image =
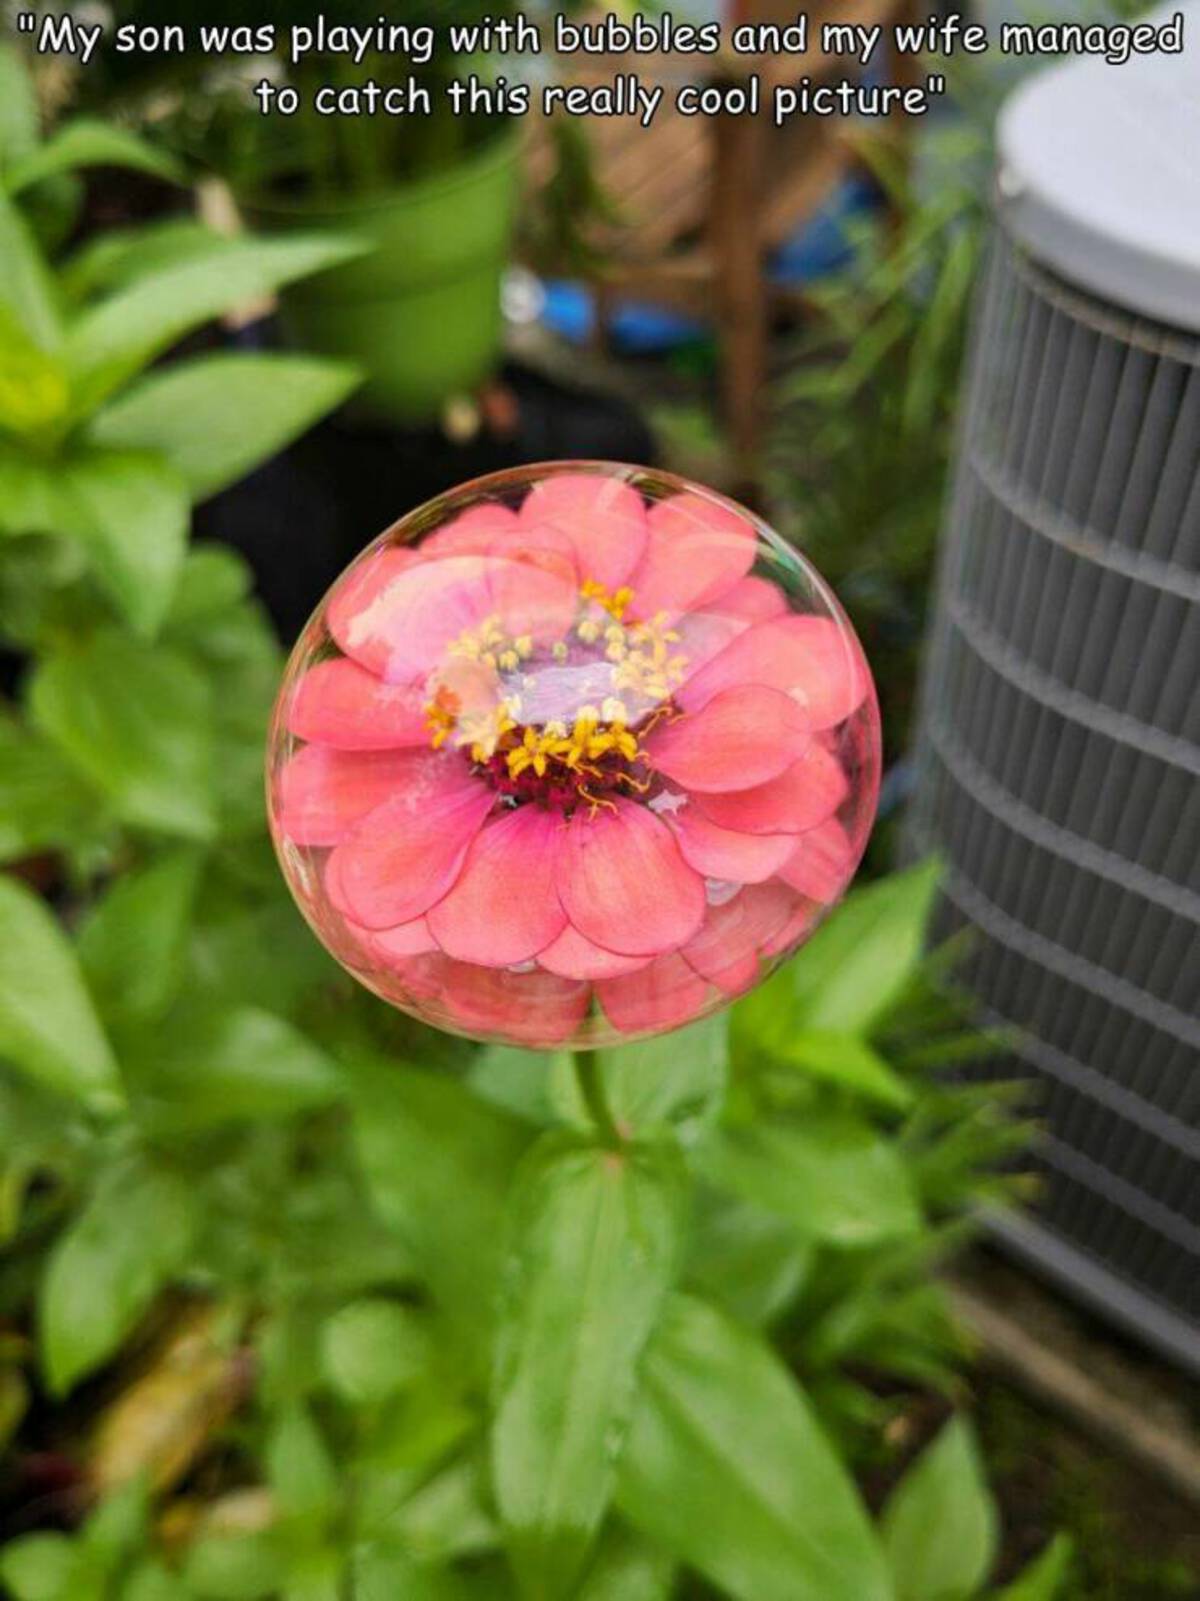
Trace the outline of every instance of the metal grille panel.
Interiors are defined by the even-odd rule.
[[[1001,1225],[1016,1247],[1174,1356],[1200,1370],[1200,339],[1107,306],[1051,277],[998,229],[979,298],[966,405],[922,697],[912,832],[919,848],[940,850],[947,867],[938,932],[973,929],[966,975],[987,1019],[1018,1031],[1017,1060],[988,1064],[988,1075],[1036,1077],[1048,1133],[1036,1156],[1046,1179],[1043,1203],[1031,1218]]]

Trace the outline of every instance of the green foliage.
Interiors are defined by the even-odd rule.
[[[913,1464],[893,1492],[883,1512],[882,1533],[899,1601],[963,1601],[976,1594],[992,1569],[997,1539],[995,1512],[986,1489],[974,1437],[963,1420],[952,1420]]]

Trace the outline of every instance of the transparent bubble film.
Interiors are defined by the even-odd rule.
[[[719,495],[669,475],[600,463],[527,467],[476,481],[413,512],[368,547],[334,585],[294,649],[277,702],[268,756],[268,797],[273,838],[288,882],[312,929],[345,967],[385,1000],[444,1030],[536,1048],[595,1047],[668,1031],[709,1014],[757,985],[810,935],[852,878],[872,823],[879,784],[879,717],[869,670],[852,628],[816,571],[757,518]]]

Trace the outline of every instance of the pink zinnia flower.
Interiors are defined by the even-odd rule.
[[[369,549],[337,583],[294,653],[277,710],[270,792],[272,827],[285,872],[311,924],[340,959],[385,998],[447,1029],[539,1047],[589,1043],[671,1029],[707,1013],[755,984],[810,932],[853,875],[873,814],[878,778],[878,720],[869,672],[850,627],[817,576],[749,514],[710,492],[626,468],[576,467],[497,475],[415,514]]]

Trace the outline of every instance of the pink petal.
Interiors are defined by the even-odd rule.
[[[832,817],[801,836],[786,864],[779,871],[779,877],[798,892],[814,901],[827,904],[836,900],[846,886],[855,865],[855,850],[842,824]]]
[[[659,956],[638,973],[597,982],[596,995],[609,1021],[622,1033],[660,1032],[678,1027],[698,1016],[706,1007],[710,998],[709,985],[676,953]]]
[[[347,923],[343,924],[358,940],[370,959],[385,967],[396,967],[410,958],[437,951],[437,945],[429,929],[426,919],[421,917],[389,929],[374,931]]]
[[[711,821],[726,829],[753,834],[803,833],[823,822],[835,812],[845,799],[849,789],[842,766],[823,745],[814,740],[808,745],[803,755],[778,777],[756,787],[729,794],[694,793],[694,801]]]
[[[806,711],[814,728],[831,727],[853,714],[870,690],[869,678],[854,644],[830,618],[792,615],[758,623],[739,636],[684,683],[676,697],[687,710],[698,710],[722,690],[752,682],[787,693]]]
[[[285,710],[288,730],[301,739],[327,744],[342,750],[381,750],[427,745],[430,737],[425,712],[427,697],[417,685],[389,685],[348,658],[322,661],[305,672],[295,686]]]
[[[623,956],[605,950],[591,943],[568,924],[556,939],[537,955],[538,965],[548,972],[564,977],[580,980],[592,980],[615,977],[634,972],[647,965],[652,958]]]
[[[790,698],[778,691],[749,685],[723,691],[696,713],[659,726],[647,740],[646,751],[652,766],[686,789],[705,792],[740,791],[779,776],[804,751],[810,736],[804,715]]]
[[[561,1045],[575,1034],[587,1013],[591,993],[590,986],[536,970],[523,973],[446,961],[439,1000],[454,1023],[473,1034],[495,1035],[537,1048]]]
[[[770,957],[787,952],[803,939],[807,938],[820,921],[823,909],[814,903],[801,898],[795,902],[787,920],[764,944],[763,955]]]
[[[526,529],[535,535],[550,527],[566,536],[574,550],[576,570],[581,581],[591,579],[614,593],[626,583],[643,553],[648,535],[646,508],[639,493],[625,481],[605,474],[565,473],[547,478],[533,488],[521,508],[521,520]]]
[[[702,880],[684,863],[669,829],[644,806],[622,799],[592,815],[581,807],[571,820],[562,855],[559,891],[563,906],[574,928],[592,943],[621,955],[648,956],[677,947],[691,937],[703,920],[705,901]]]
[[[315,744],[302,748],[284,766],[276,779],[276,814],[279,833],[295,845],[313,847],[336,845],[365,817],[403,790],[427,753],[423,751],[341,751]]]
[[[755,835],[727,830],[712,822],[695,805],[686,805],[678,811],[663,816],[675,833],[680,850],[686,862],[706,878],[742,884],[761,882],[775,875],[796,852],[796,838],[793,834]]]
[[[447,895],[428,914],[429,926],[440,947],[451,957],[485,966],[502,967],[526,961],[558,937],[568,923],[556,891],[559,845],[566,831],[563,819],[529,804],[487,823],[472,842],[459,875]]]
[[[578,582],[571,555],[551,548],[551,546],[516,548],[502,559],[494,558],[488,564],[489,610],[498,615],[504,631],[514,639],[528,634],[538,643],[551,643],[562,638],[571,628],[578,607]]]
[[[628,581],[635,594],[629,614],[647,620],[664,611],[670,618],[700,607],[724,594],[748,572],[756,555],[756,533],[747,518],[726,505],[690,491],[655,504],[648,513],[649,537],[644,556]]]
[[[414,767],[403,788],[374,812],[334,852],[326,866],[326,888],[336,908],[353,921],[371,930],[384,930],[419,917],[447,893],[456,880],[469,847],[495,802],[495,793],[475,777],[459,755],[448,752],[408,753]]]
[[[749,886],[724,904],[710,907],[704,928],[681,952],[686,961],[699,973],[728,994],[739,994],[758,978],[760,959],[788,924],[796,908],[797,898],[781,884],[775,883]]]
[[[728,617],[744,619],[749,624],[787,613],[788,601],[783,591],[771,580],[757,576],[746,576],[719,597],[719,610]]]
[[[468,508],[453,520],[426,537],[418,548],[423,557],[459,554],[488,554],[503,550],[506,539],[515,533],[519,525],[516,511],[497,502],[484,502]]]
[[[456,555],[424,562],[412,551],[388,548],[369,558],[362,571],[353,567],[329,604],[326,622],[336,642],[347,655],[390,684],[422,680],[443,657],[447,646],[466,632],[476,629],[492,607],[489,579],[494,562],[483,555]]]

